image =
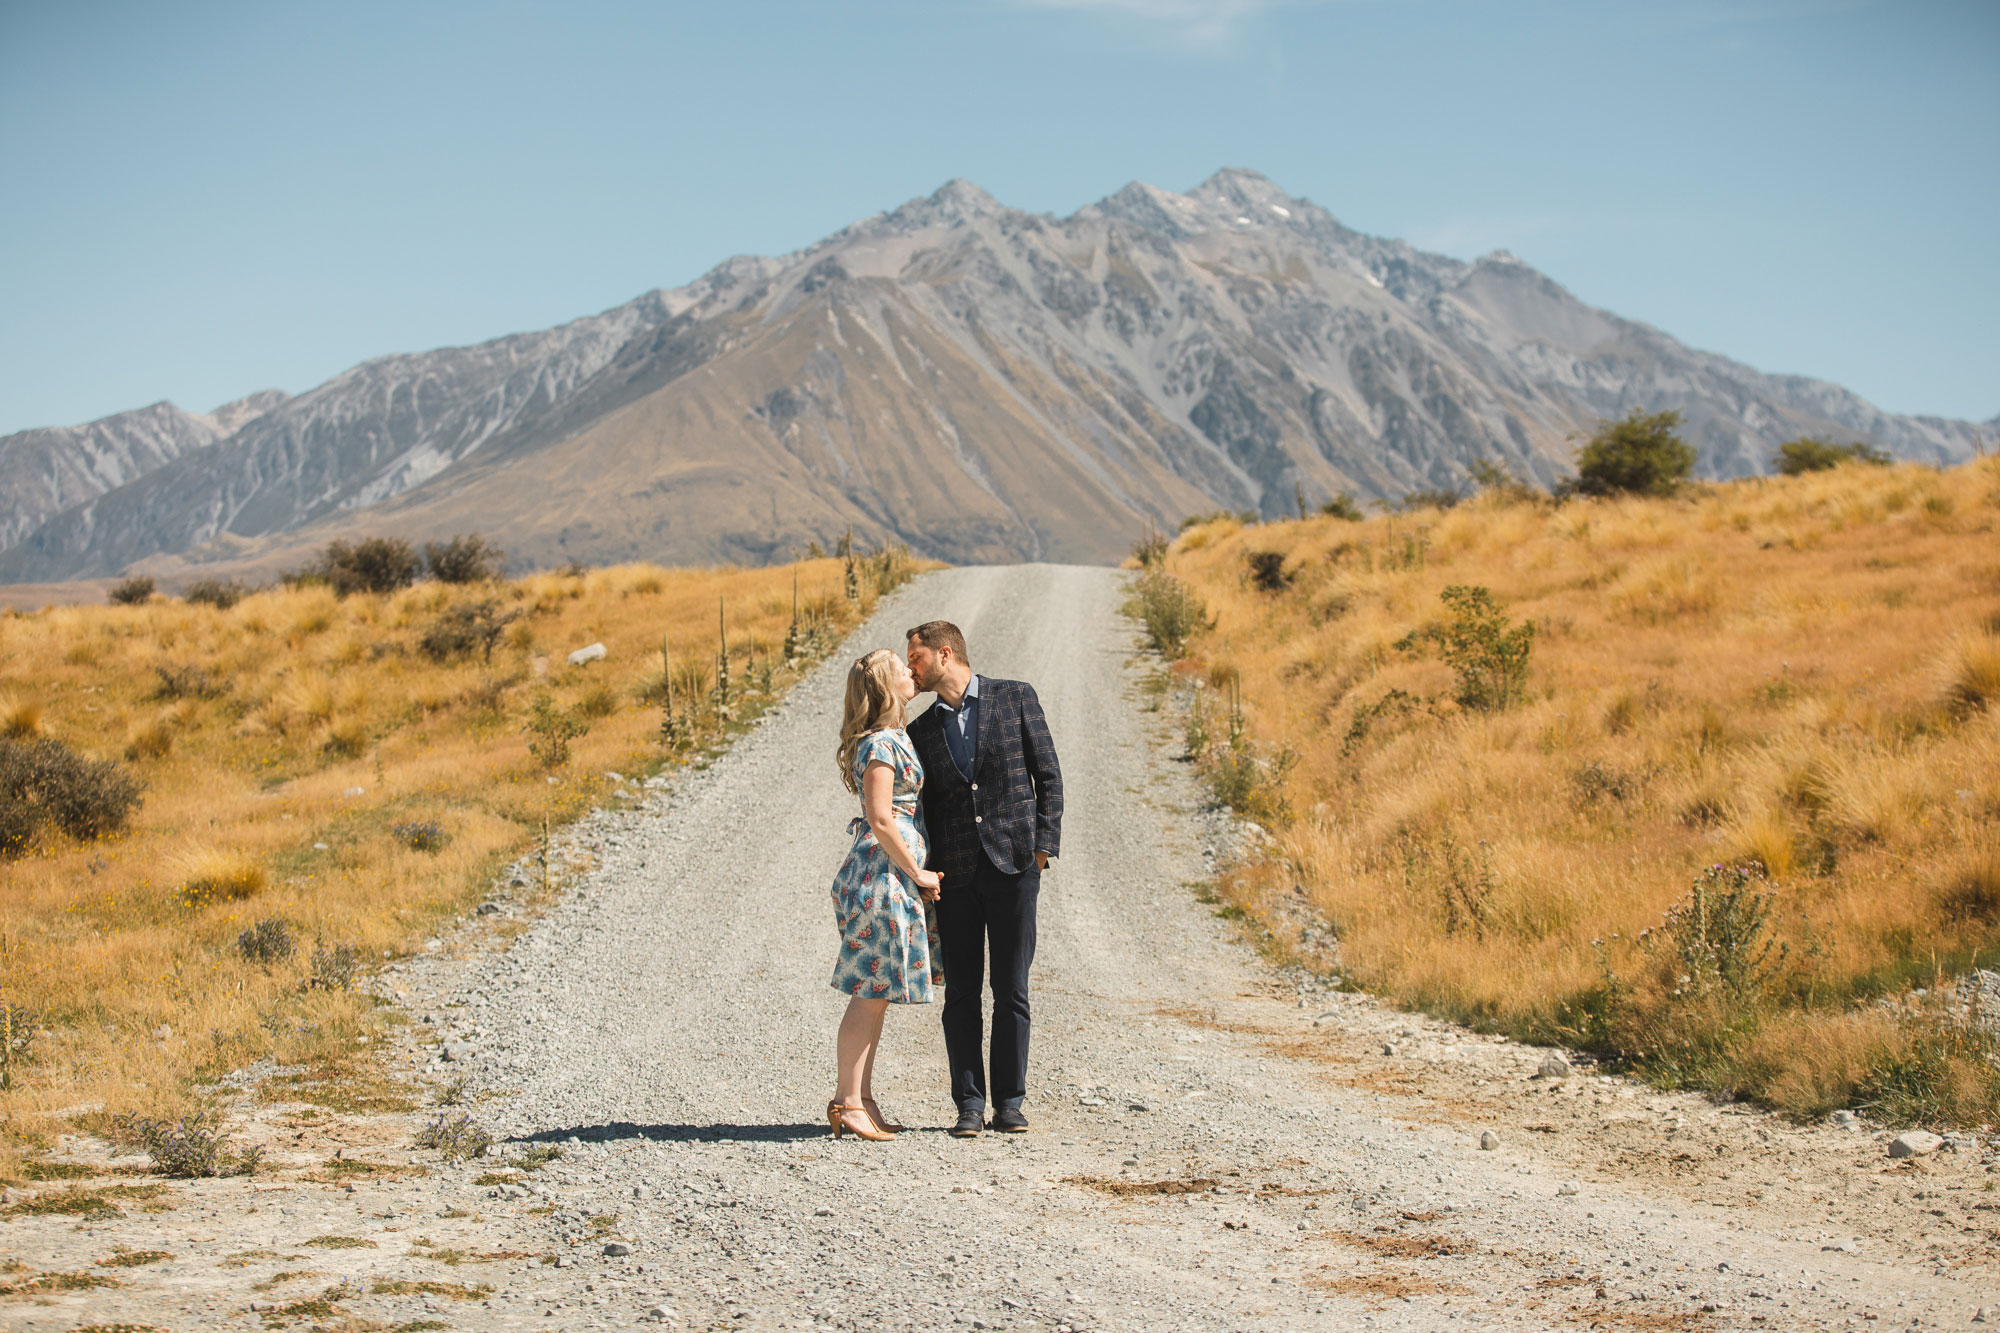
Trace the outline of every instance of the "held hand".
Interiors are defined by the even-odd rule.
[[[921,896],[925,901],[937,901],[941,893],[941,872],[921,868],[914,877],[914,881],[918,888]]]
[[[1049,854],[1039,850],[1036,854],[1037,865],[1038,871],[1046,871],[1049,863]]]

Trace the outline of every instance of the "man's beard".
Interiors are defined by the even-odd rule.
[[[936,665],[915,676],[914,680],[919,692],[935,692],[937,684],[942,677],[942,669]]]

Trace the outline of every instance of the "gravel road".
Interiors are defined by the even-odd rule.
[[[251,1277],[318,1232],[361,1229],[354,1249],[314,1255],[345,1312],[386,1324],[462,1328],[1018,1329],[1125,1330],[1962,1327],[2000,1294],[1996,1280],[1992,1144],[1966,1138],[1920,1160],[1890,1162],[1881,1134],[1807,1127],[1591,1076],[1533,1078],[1544,1055],[1281,976],[1198,896],[1228,822],[1202,807],[1161,714],[1148,712],[1115,570],[1038,566],[944,570],[900,590],[839,654],[712,767],[576,828],[565,846],[592,866],[510,946],[449,948],[399,969],[393,982],[449,1046],[411,1046],[426,1079],[467,1072],[508,1159],[548,1142],[565,1154],[512,1184],[477,1183],[493,1160],[351,1191],[296,1189]],[[979,671],[1033,681],[1045,705],[1066,774],[1065,854],[1043,881],[1027,1135],[953,1141],[937,1007],[891,1008],[878,1069],[878,1096],[915,1129],[886,1144],[828,1140],[821,1113],[832,1084],[834,926],[827,886],[844,850],[850,805],[831,758],[842,675],[850,656],[932,616],[962,625]],[[212,1291],[200,1309],[218,1326],[249,1315]]]

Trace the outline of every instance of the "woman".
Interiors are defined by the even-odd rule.
[[[879,648],[856,661],[849,672],[837,760],[845,786],[861,798],[863,816],[849,823],[855,840],[831,887],[842,944],[831,986],[850,996],[837,1038],[837,1093],[826,1112],[835,1139],[848,1132],[869,1140],[884,1139],[904,1127],[887,1121],[872,1095],[872,1070],[887,1006],[891,1003],[929,1003],[943,979],[934,915],[927,906],[939,897],[941,876],[922,867],[926,849],[918,802],[924,774],[904,728],[906,703],[917,691],[905,663],[891,651]]]

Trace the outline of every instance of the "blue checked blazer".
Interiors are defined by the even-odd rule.
[[[1063,805],[1061,776],[1055,749],[1035,689],[1023,682],[982,677],[978,708],[974,775],[969,784],[952,760],[942,732],[942,711],[930,708],[908,725],[908,733],[925,771],[921,798],[929,847],[926,868],[942,872],[946,888],[969,883],[983,853],[1003,873],[1014,874],[1034,867],[1037,851],[1058,856]]]

